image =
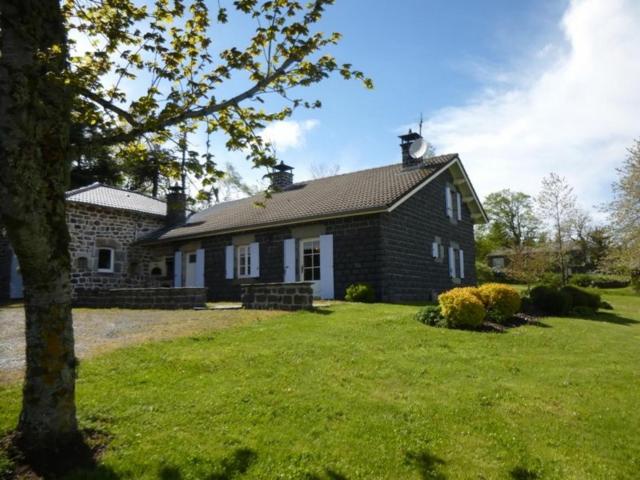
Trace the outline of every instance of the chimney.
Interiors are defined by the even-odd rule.
[[[167,210],[165,222],[167,226],[174,226],[182,224],[186,221],[186,196],[181,186],[176,183],[174,186],[169,188],[169,192],[166,196]]]
[[[276,190],[282,190],[289,186],[293,184],[293,172],[292,174],[293,167],[289,166],[285,164],[281,161],[279,164],[274,167],[272,172],[269,174],[271,181],[271,186]]]
[[[402,162],[404,168],[415,166],[421,164],[422,160],[421,158],[413,158],[409,153],[409,149],[412,143],[417,140],[423,138],[420,134],[410,131],[406,134],[398,136],[401,140]]]

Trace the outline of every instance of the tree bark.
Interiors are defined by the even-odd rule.
[[[0,5],[0,220],[5,226],[11,243],[20,263],[24,283],[26,324],[26,370],[23,389],[23,402],[18,427],[18,439],[30,449],[49,452],[62,448],[78,436],[75,406],[75,358],[71,307],[69,239],[65,215],[64,194],[68,185],[69,175],[68,146],[71,94],[64,81],[68,69],[66,32],[58,0],[3,0]]]

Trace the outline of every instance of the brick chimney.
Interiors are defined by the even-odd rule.
[[[401,139],[402,163],[405,168],[414,166],[419,165],[423,160],[419,158],[412,158],[409,153],[409,149],[411,144],[416,140],[422,138],[420,134],[410,131],[406,134],[398,136]]]
[[[269,176],[271,180],[271,187],[277,190],[281,190],[293,184],[293,172],[292,174],[293,167],[289,166],[285,164],[281,161],[278,165],[275,166]]]
[[[169,188],[169,192],[166,196],[167,210],[165,222],[167,226],[173,226],[183,224],[186,220],[186,196],[181,186],[176,183],[174,186]]]

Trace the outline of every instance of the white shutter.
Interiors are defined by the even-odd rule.
[[[258,278],[260,275],[260,263],[259,246],[259,242],[254,242],[249,245],[250,255],[250,276],[253,278]]]
[[[461,194],[458,192],[456,192],[457,204],[457,218],[460,222],[462,219],[461,198]]]
[[[449,260],[449,264],[450,276],[455,279],[455,266],[454,249],[451,245],[448,250],[449,255],[448,256]]]
[[[432,254],[433,258],[438,258],[439,254],[439,245],[438,243],[434,241],[432,244]]]
[[[459,271],[460,273],[460,277],[462,280],[465,276],[464,267],[464,254],[463,250],[459,250],[459,257],[460,267]]]
[[[205,286],[205,249],[197,249],[196,252],[196,271],[195,286],[201,288]]]
[[[174,254],[174,287],[179,288],[177,287],[182,287],[182,252],[177,250]]]
[[[284,249],[284,282],[289,283],[294,283],[296,280],[296,272],[295,267],[296,263],[295,252],[296,252],[295,247],[296,242],[295,238],[284,239],[283,245]]]
[[[326,299],[334,299],[334,282],[333,259],[333,235],[329,234],[330,235],[322,235],[319,237],[320,243],[320,288],[321,298]]]
[[[445,186],[445,197],[446,213],[447,217],[452,217],[452,209],[451,196],[451,192],[449,186]]]
[[[234,245],[228,245],[225,249],[225,261],[226,279],[234,279]]]

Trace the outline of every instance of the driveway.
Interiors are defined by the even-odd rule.
[[[208,310],[179,310],[175,311],[159,310],[89,309],[74,309],[74,328],[76,343],[76,355],[81,359],[124,346],[155,340],[159,340],[191,335],[255,322],[282,313],[250,310],[224,309]],[[0,307],[0,382],[15,379],[21,375],[24,364],[24,313],[22,305]]]

